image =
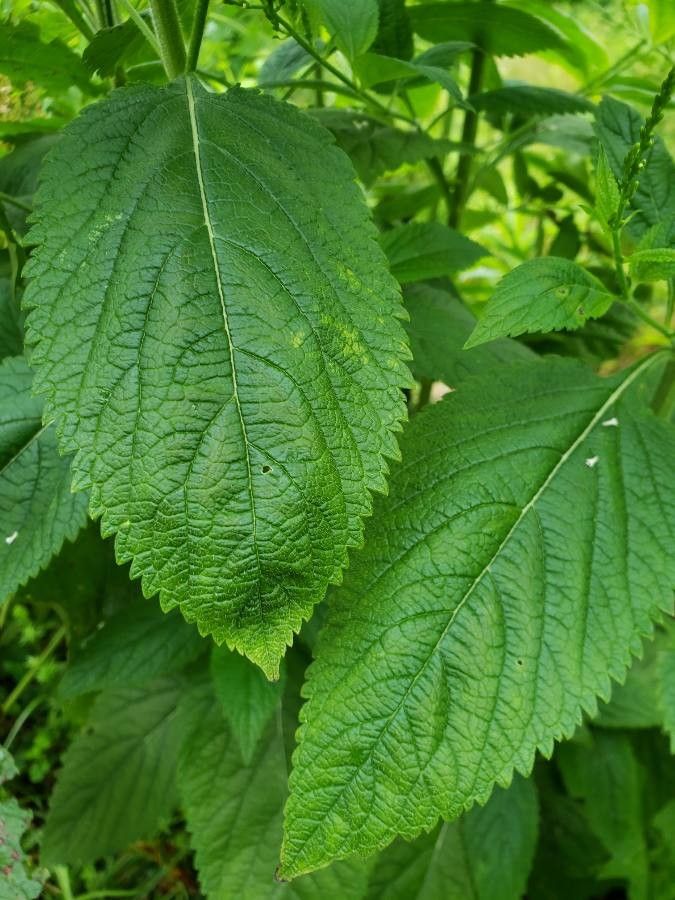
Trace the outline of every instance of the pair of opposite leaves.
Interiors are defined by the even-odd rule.
[[[40,246],[28,265],[28,332],[37,387],[56,421],[61,451],[73,453],[74,484],[90,491],[90,510],[117,539],[117,552],[166,610],[176,606],[205,633],[242,651],[273,677],[286,646],[362,539],[362,518],[371,512],[370,490],[385,490],[386,458],[400,455],[394,435],[405,415],[401,388],[410,382],[399,292],[385,264],[350,164],[318,123],[269,97],[238,89],[214,96],[189,75],[165,87],[131,87],[88,109],[68,129],[45,163],[31,238]],[[675,500],[667,491],[673,432],[644,409],[645,373],[660,363],[655,355],[614,379],[599,379],[578,363],[532,361],[463,384],[454,396],[416,418],[402,439],[404,463],[394,470],[388,498],[379,501],[365,550],[354,558],[346,585],[336,596],[309,683],[288,806],[282,873],[291,877],[352,853],[374,851],[400,833],[409,838],[489,794],[495,782],[508,783],[514,767],[527,772],[536,748],[549,749],[619,676],[669,598],[668,543],[675,531]]]

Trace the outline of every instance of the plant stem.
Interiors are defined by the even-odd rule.
[[[68,868],[62,865],[54,866],[54,874],[62,894],[63,900],[74,900],[69,875]]]
[[[659,383],[654,394],[651,405],[656,414],[666,419],[670,419],[675,403],[675,357],[671,356],[666,365]]]
[[[88,41],[92,40],[95,34],[95,28],[90,21],[87,20],[83,14],[73,2],[67,2],[67,0],[54,0],[55,3],[61,10],[71,21],[80,32]]]
[[[461,141],[469,149],[461,152],[458,160],[452,204],[447,223],[452,227],[459,228],[465,204],[469,195],[468,184],[472,163],[473,148],[475,144],[478,125],[478,114],[475,110],[467,109],[465,113]],[[482,85],[485,63],[485,53],[478,47],[473,51],[468,96],[470,97],[480,92]]]
[[[162,61],[169,80],[173,80],[186,70],[186,52],[175,0],[150,0],[153,19],[158,39]]]
[[[2,715],[6,714],[13,705],[36,676],[38,672],[54,651],[66,634],[66,628],[62,625],[54,634],[48,644],[38,658],[34,666],[24,675],[4,702],[1,708]]]
[[[140,14],[129,0],[119,0],[119,1],[137,26],[139,30],[144,36],[149,44],[153,49],[159,58],[162,55],[160,45],[155,34]]]
[[[19,732],[27,720],[38,705],[44,701],[44,697],[37,696],[24,708],[16,719],[4,742],[5,749],[9,750]]]
[[[189,43],[185,72],[192,72],[196,70],[208,12],[209,0],[197,0]]]

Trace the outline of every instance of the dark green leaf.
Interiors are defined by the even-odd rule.
[[[527,117],[534,116],[541,117],[553,115],[575,114],[590,111],[595,107],[582,96],[557,89],[523,84],[515,84],[469,96],[468,101],[476,110],[483,111],[495,116],[502,117],[507,114]]]
[[[443,276],[468,268],[488,253],[483,247],[467,238],[455,230],[441,224],[432,222],[403,224],[382,233],[380,239],[383,249],[387,255],[392,273],[401,284]]]
[[[8,21],[0,22],[0,70],[15,86],[21,86],[28,81],[38,84],[49,92],[62,92],[74,85],[87,92],[95,91],[90,82],[89,76],[80,58],[71,49],[58,39],[45,43],[41,40],[38,26],[31,22],[23,20],[15,24]]]
[[[406,7],[406,0],[378,0],[379,14],[379,21],[377,34],[372,48],[377,54],[404,59],[410,59],[414,51],[414,45],[409,16]]]

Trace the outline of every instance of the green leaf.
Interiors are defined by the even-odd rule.
[[[47,134],[39,136],[19,145],[10,153],[0,158],[0,191],[30,206],[37,183],[38,174],[45,155],[58,141],[58,135]],[[26,230],[26,211],[8,203],[3,203],[4,209],[13,229],[23,236]]]
[[[621,678],[660,609],[672,609],[673,557],[668,550],[675,536],[675,508],[670,471],[675,445],[675,430],[643,407],[641,378],[663,358],[656,355],[612,379],[600,379],[580,363],[557,359],[514,366],[466,381],[442,401],[414,417],[400,441],[404,462],[392,471],[389,494],[377,503],[363,552],[355,556],[342,588],[333,594],[326,625],[303,692],[306,696],[287,809],[281,874],[290,878],[352,853],[372,853],[399,835],[409,839],[489,797],[495,783],[507,784],[514,770],[529,773],[536,749],[550,755],[554,740],[572,734],[582,710],[594,711],[597,695],[608,696],[611,678]]]
[[[598,148],[598,157],[596,167],[596,212],[605,231],[611,234],[612,229],[610,223],[617,214],[620,196],[619,186],[610,166],[607,154],[601,143]]]
[[[265,60],[260,70],[258,78],[258,84],[264,86],[269,83],[276,82],[289,79],[300,70],[311,64],[312,58],[308,52],[293,39],[290,38],[281,42],[276,48]]]
[[[557,114],[561,115],[588,112],[594,108],[593,104],[581,96],[557,89],[524,84],[514,84],[500,88],[469,96],[468,101],[477,111],[484,111],[500,118],[507,114],[522,116],[542,117]]]
[[[87,498],[84,494],[71,494],[70,459],[58,455],[54,425],[42,425],[42,402],[31,395],[32,373],[23,357],[12,357],[0,362],[0,603],[42,569],[59,550],[66,539],[73,540],[85,522]]]
[[[671,629],[668,636],[668,642],[660,654],[658,660],[658,703],[661,714],[661,723],[665,731],[669,735],[671,753],[675,755],[675,634],[671,624]]]
[[[362,519],[371,509],[370,490],[385,489],[385,457],[397,454],[395,435],[405,411],[400,386],[408,382],[401,298],[387,270],[350,165],[318,125],[290,106],[247,90],[210,95],[192,75],[162,88],[142,86],[121,90],[87,111],[69,127],[45,164],[32,239],[41,245],[29,263],[30,282],[26,294],[37,389],[48,395],[48,409],[58,418],[61,449],[77,451],[73,469],[78,485],[92,486],[91,512],[107,535],[115,532],[118,560],[133,559],[132,576],[141,576],[145,595],[159,592],[163,610],[179,606],[188,622],[255,660],[272,678],[293,635],[346,563],[347,548],[361,542]]]
[[[222,709],[240,749],[241,756],[246,766],[251,763],[257,746],[269,721],[280,701],[284,683],[283,678],[276,682],[269,682],[257,667],[253,666],[249,661],[225,648],[214,647],[211,656],[211,671],[215,692],[221,704]]]
[[[410,13],[414,30],[424,39],[435,42],[444,41],[469,41],[479,46],[488,53],[497,56],[516,56],[551,48],[559,48],[565,45],[559,34],[543,21],[527,13],[502,3],[495,4],[481,0],[476,2],[433,3],[412,7]]]
[[[355,60],[354,69],[358,74],[362,85],[366,88],[400,80],[406,82],[420,79],[438,84],[442,87],[457,101],[462,101],[462,93],[455,79],[443,68],[411,61],[407,61],[372,53],[366,53]]]
[[[659,136],[655,136],[655,141],[645,168],[640,173],[638,189],[631,202],[631,210],[635,213],[625,227],[635,237],[639,237],[650,227],[664,219],[675,217],[675,165],[663,141]],[[621,179],[624,159],[629,150],[639,139],[639,132],[644,120],[631,106],[606,96],[596,108],[595,129],[599,141],[604,148],[611,168],[616,178]]]
[[[636,900],[645,900],[648,896],[648,864],[642,808],[642,787],[639,765],[626,735],[600,731],[591,732],[584,742],[571,742],[560,747],[557,755],[569,792],[584,801],[585,812],[591,827],[610,853],[612,858],[600,870],[599,877],[609,879],[624,878],[630,883],[630,896]]]
[[[616,359],[620,354],[622,347],[635,334],[639,322],[632,310],[619,302],[615,302],[601,318],[587,321],[579,330],[572,332],[551,332],[547,334],[536,334],[525,338],[527,345],[542,354],[554,354],[574,357],[595,366],[603,360]]]
[[[198,656],[205,644],[195,628],[187,625],[176,610],[165,615],[153,604],[138,598],[104,623],[103,627],[96,631],[68,666],[59,687],[60,697],[67,698],[103,689],[138,686],[160,675],[178,671]]]
[[[99,30],[84,51],[82,58],[83,62],[92,73],[105,77],[113,77],[118,66],[124,62],[134,64],[138,64],[154,58],[152,49],[148,45],[146,39],[132,18],[120,24]],[[145,17],[149,20],[149,12]]]
[[[670,0],[647,0],[647,4],[649,11],[649,27],[653,41],[658,44],[668,42],[675,34],[675,11]]]
[[[378,0],[352,0],[348,5],[342,0],[304,0],[305,5],[316,12],[323,22],[339,48],[350,60],[369,50],[378,33]]]
[[[408,285],[404,293],[405,306],[410,316],[410,322],[406,325],[413,353],[412,370],[417,378],[442,382],[451,387],[466,378],[514,362],[534,359],[534,354],[526,346],[509,339],[499,339],[470,350],[464,350],[463,345],[475,327],[476,320],[470,311],[456,298],[444,291],[426,284]]]
[[[22,317],[19,311],[17,300],[15,296],[11,279],[0,275],[0,361],[8,357],[21,355],[23,347],[23,332]]]
[[[209,897],[243,900],[322,900],[335,897],[341,900],[359,900],[364,895],[367,877],[366,863],[358,860],[343,862],[289,885],[279,884],[274,876],[282,830],[282,813],[286,790],[286,766],[283,743],[275,723],[269,728],[250,765],[243,764],[237,742],[231,734],[212,695],[207,694],[201,700],[197,727],[187,742],[180,761],[178,777],[202,891]]]
[[[442,157],[455,148],[452,142],[441,139],[435,139],[424,133],[393,128],[357,110],[320,109],[312,111],[312,116],[332,132],[339,146],[349,155],[361,180],[368,186],[378,177],[386,172],[395,170],[407,163],[413,164],[429,158]]]
[[[414,44],[409,15],[406,6],[406,0],[378,0],[379,16],[377,34],[372,48],[376,53],[401,59],[410,59],[414,51]]]
[[[21,843],[22,837],[27,830],[32,820],[31,814],[20,807],[16,799],[8,795],[2,786],[5,781],[10,780],[18,774],[14,761],[6,749],[0,745],[0,871],[2,878],[0,885],[0,895],[7,900],[32,900],[42,895],[46,873],[27,869],[27,861]]]
[[[594,724],[607,728],[637,729],[657,727],[661,725],[663,716],[659,706],[659,693],[661,669],[661,656],[667,648],[668,634],[662,629],[658,629],[654,640],[645,645],[643,658],[634,662],[628,672],[625,682],[614,686],[610,701],[600,705],[600,710]]]
[[[523,897],[536,846],[538,817],[536,792],[531,781],[517,776],[508,790],[495,790],[485,807],[475,807],[454,822],[447,822],[409,844],[399,840],[379,856],[370,879],[367,900],[467,900],[519,900]]]
[[[675,277],[675,248],[655,248],[651,249],[637,250],[628,258],[629,268],[632,276],[636,281],[647,282],[665,280]]]
[[[96,90],[91,84],[88,74],[80,58],[66,45],[58,39],[45,44],[41,39],[38,27],[26,19],[14,24],[9,21],[0,22],[0,70],[17,88],[30,81],[44,88],[50,93],[60,93],[75,85],[85,92],[91,93]]]
[[[175,775],[181,738],[175,707],[180,693],[180,682],[170,677],[138,687],[115,690],[101,694],[92,710],[87,729],[75,739],[66,752],[51,800],[43,835],[42,860],[46,865],[86,863],[122,849],[137,839],[153,837],[176,803]]]
[[[380,237],[381,244],[389,260],[391,272],[401,284],[443,276],[471,267],[476,261],[489,254],[487,250],[455,230],[439,223],[430,222],[402,224],[382,233]]]
[[[469,348],[498,337],[515,336],[530,332],[580,328],[588,319],[602,316],[610,307],[614,299],[601,282],[574,262],[563,258],[549,256],[528,261],[515,268],[500,280],[487,305],[484,313],[465,347]]]

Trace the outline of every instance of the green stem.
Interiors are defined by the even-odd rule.
[[[186,68],[186,72],[192,72],[196,70],[208,12],[209,0],[197,0],[187,54]]]
[[[675,403],[675,357],[671,357],[667,363],[653,397],[651,405],[656,414],[666,419],[670,419]]]
[[[186,52],[175,0],[150,0],[153,19],[159,43],[162,61],[169,80],[173,80],[185,71],[186,65]]]
[[[66,634],[65,626],[61,626],[55,633],[50,641],[31,668],[18,683],[4,702],[1,708],[2,715],[6,714],[34,679],[41,668],[49,658]]]
[[[119,0],[119,1],[136,25],[156,54],[161,58],[161,48],[156,36],[145,20],[140,14],[129,0]]]
[[[415,411],[418,412],[426,406],[430,400],[433,383],[432,379],[422,378],[420,382],[420,389],[416,405]]]
[[[60,865],[54,867],[54,874],[62,894],[63,900],[74,900],[70,880],[68,869],[66,866]]]
[[[461,142],[465,147],[470,148],[461,152],[458,160],[452,205],[447,223],[452,227],[458,228],[460,224],[465,205],[469,195],[469,180],[472,164],[473,148],[475,144],[478,126],[478,113],[472,109],[467,109],[465,113]],[[476,48],[473,52],[468,94],[469,98],[480,92],[482,85],[486,56],[480,48]]]
[[[5,749],[9,750],[21,729],[27,720],[38,705],[44,701],[44,697],[37,696],[24,708],[16,719],[4,742]]]

